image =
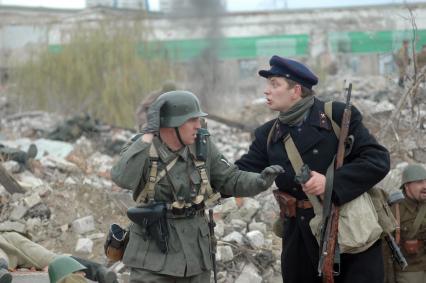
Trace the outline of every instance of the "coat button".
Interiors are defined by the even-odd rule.
[[[301,216],[300,219],[302,221],[304,221],[305,217],[304,219],[304,216]]]
[[[295,187],[292,188],[293,191],[297,191],[297,188]]]
[[[313,151],[313,154],[318,154],[319,153],[318,149],[313,149],[312,153]]]

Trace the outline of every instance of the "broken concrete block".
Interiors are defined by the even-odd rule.
[[[238,244],[243,244],[243,235],[240,233],[235,231],[233,232],[232,232],[223,238],[224,241],[229,242],[234,242]]]
[[[253,231],[257,230],[261,232],[261,233],[265,235],[267,230],[267,227],[265,223],[259,222],[253,222],[249,224],[249,231]]]
[[[10,173],[19,173],[21,169],[21,165],[17,162],[13,160],[10,160],[3,163],[3,167]]]
[[[233,260],[234,256],[233,252],[231,247],[226,245],[227,246],[218,246],[217,248],[217,252],[216,257],[217,261],[227,262]]]
[[[25,215],[29,208],[21,204],[16,204],[18,205],[15,205],[10,215],[10,219],[13,220],[18,220],[22,219],[24,215]]]
[[[257,268],[252,264],[248,264],[246,265],[245,265],[241,273],[237,279],[236,279],[235,283],[248,283],[246,282],[255,283],[260,283],[262,282],[262,278],[259,274]]]
[[[95,230],[95,226],[94,219],[92,215],[90,215],[73,221],[72,226],[73,231],[78,234],[82,234]]]
[[[40,203],[41,203],[41,199],[38,193],[34,193],[29,196],[25,197],[23,201],[25,205],[29,208],[31,208]]]
[[[260,248],[264,245],[264,236],[260,231],[256,230],[255,230],[247,233],[246,235],[249,240],[250,245],[255,249]]]
[[[81,253],[89,254],[92,253],[93,247],[93,241],[87,238],[82,238],[78,239],[75,250],[76,252]]]

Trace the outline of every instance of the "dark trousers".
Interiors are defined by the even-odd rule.
[[[384,273],[381,240],[378,240],[373,246],[363,252],[356,254],[341,254],[341,271],[340,275],[334,277],[336,283],[384,283]],[[317,266],[311,264],[310,260],[305,260],[306,264],[300,266],[300,259],[308,259],[309,255],[307,249],[303,248],[303,242],[301,241],[296,243],[300,245],[298,249],[298,259],[293,260],[290,258],[286,258],[282,256],[282,271],[283,281],[286,283],[322,283],[322,278],[318,277]]]

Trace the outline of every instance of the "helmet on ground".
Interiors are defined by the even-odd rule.
[[[48,268],[48,272],[50,283],[55,283],[61,280],[68,275],[73,273],[79,271],[87,269],[86,267],[74,259],[68,256],[58,256],[49,264]]]
[[[407,183],[409,182],[418,181],[426,179],[426,169],[420,164],[413,164],[405,167],[402,173],[402,186]]]
[[[185,123],[188,120],[192,118],[208,116],[201,109],[199,100],[194,94],[188,91],[183,91],[179,90],[177,91],[173,91],[167,92],[159,96],[157,100],[165,100],[165,102],[161,108],[160,115],[160,127],[166,127],[171,128],[178,127]]]

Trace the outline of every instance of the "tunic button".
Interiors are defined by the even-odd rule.
[[[297,191],[297,188],[295,187],[292,188],[293,191]]]
[[[303,221],[305,219],[304,216],[302,216],[299,218]]]
[[[318,154],[319,153],[318,149],[313,149],[313,154]]]

